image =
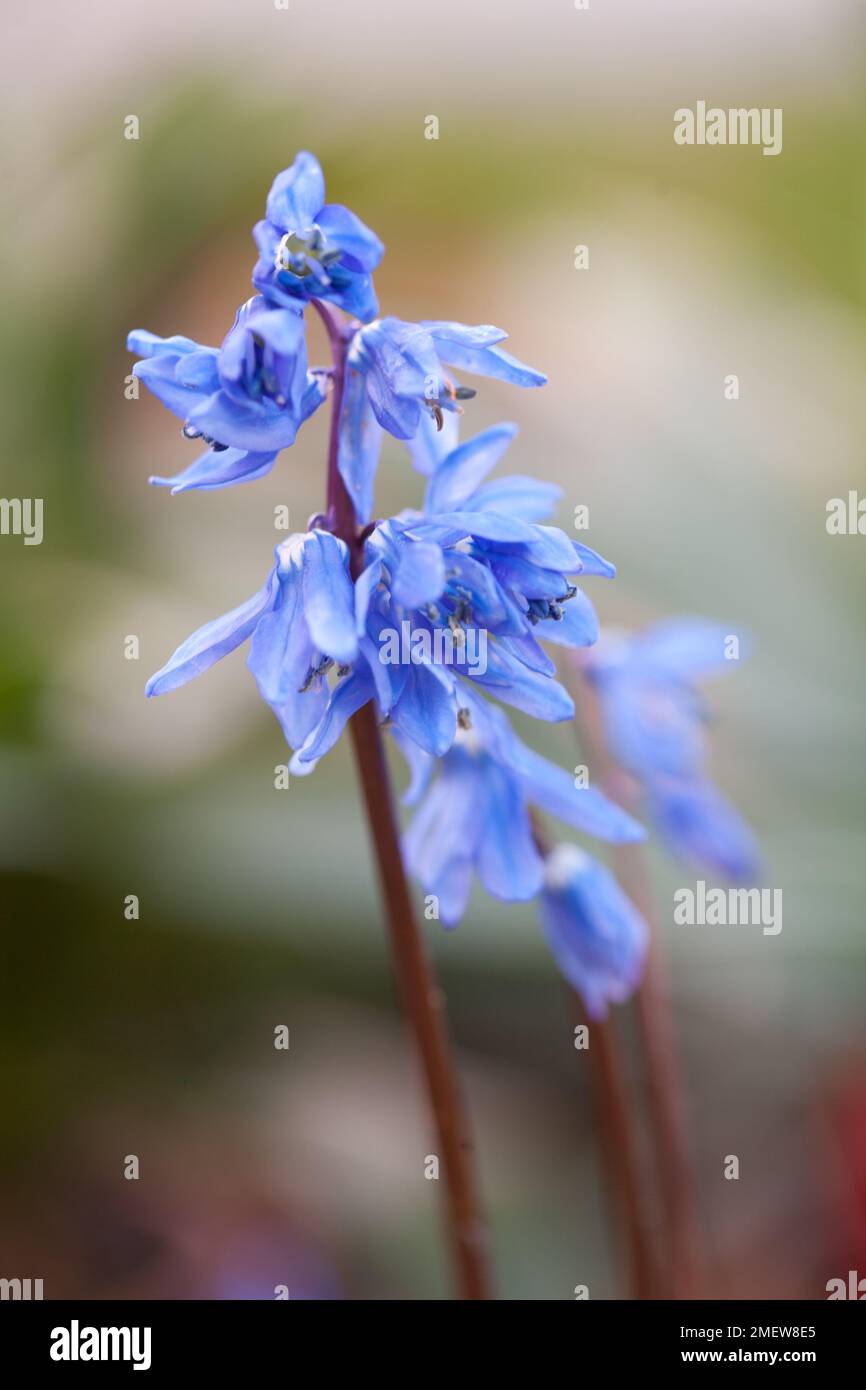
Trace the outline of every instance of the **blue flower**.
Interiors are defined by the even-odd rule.
[[[293,443],[299,427],[322,402],[328,389],[325,377],[308,372],[302,313],[292,310],[272,310],[257,296],[239,308],[233,326],[219,351],[179,336],[163,339],[141,329],[129,334],[128,349],[143,356],[132,371],[174,413],[184,421],[184,436],[205,441],[210,449],[176,478],[153,477],[153,484],[171,486],[175,492],[191,489],[214,489],[264,476],[272,467],[279,451]]]
[[[360,519],[366,522],[371,515],[373,486],[384,430],[408,443],[417,469],[428,474],[456,444],[457,416],[462,413],[461,400],[475,395],[474,391],[459,386],[443,371],[443,363],[526,387],[543,385],[548,378],[516,360],[497,345],[508,335],[489,324],[471,328],[454,322],[425,321],[415,324],[388,317],[372,322],[353,335],[347,359],[345,392],[340,425],[339,467]],[[441,436],[442,444],[435,442],[432,431]]]
[[[328,532],[317,530],[293,536],[275,549],[276,561],[263,587],[250,600],[220,618],[203,626],[181,645],[162,669],[151,678],[146,687],[147,696],[164,694],[188,682],[252,637],[248,663],[262,695],[280,720],[290,746],[297,747],[320,722],[328,703],[327,673],[334,665],[345,671],[358,654],[355,606],[347,546]]]
[[[698,773],[706,757],[704,705],[694,684],[699,676],[730,669],[731,662],[725,660],[726,631],[721,625],[695,618],[666,621],[639,635],[609,633],[587,659],[586,670],[600,697],[608,746],[618,762],[642,781],[657,775],[688,776]]]
[[[427,790],[434,763],[404,740],[399,739],[413,772],[412,785],[403,800],[422,801],[403,842],[407,868],[421,881],[425,892],[438,897],[440,918],[446,926],[455,926],[465,911],[475,873],[491,895],[509,901],[529,900],[538,894],[544,882],[544,860],[534,836],[528,807],[535,805],[589,835],[616,842],[640,840],[645,832],[635,820],[594,788],[576,788],[572,775],[529,749],[513,732],[504,715],[470,690],[464,694],[471,714],[471,727],[460,731],[451,749],[439,762],[439,775]]]
[[[364,323],[375,317],[378,308],[370,273],[376,268],[383,254],[383,245],[352,211],[338,204],[325,204],[325,183],[320,165],[311,153],[300,152],[292,165],[277,176],[267,197],[266,218],[255,225],[254,234],[260,256],[253,274],[253,284],[269,301],[289,307],[314,298],[330,301]]]
[[[756,842],[746,823],[706,776],[707,746],[704,706],[694,682],[707,673],[729,670],[733,663],[726,657],[728,634],[723,626],[692,617],[664,622],[637,636],[610,635],[586,657],[586,673],[598,692],[607,744],[614,759],[637,779],[646,797],[648,812],[666,845],[676,856],[700,868],[708,868],[726,878],[741,882],[754,881],[761,867]]]
[[[580,995],[591,1019],[604,1019],[610,1003],[622,1003],[638,985],[642,973],[649,937],[646,923],[608,868],[572,844],[557,844],[546,860],[544,889],[540,899],[539,912],[549,947],[563,975]]]

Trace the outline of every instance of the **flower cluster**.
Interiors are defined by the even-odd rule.
[[[513,732],[501,704],[548,722],[572,718],[573,700],[558,680],[548,644],[587,648],[599,637],[596,614],[581,586],[586,579],[614,577],[613,565],[548,522],[560,489],[523,475],[490,478],[516,433],[515,425],[503,423],[460,442],[459,421],[474,393],[457,375],[486,376],[522,387],[542,386],[547,378],[503,350],[503,330],[434,319],[412,323],[379,315],[372,275],[384,252],[380,241],[349,208],[326,203],[323,174],[313,155],[303,153],[275,179],[254,235],[260,256],[252,275],[256,294],[241,306],[220,348],[137,330],[128,337],[137,375],[182,422],[183,435],[207,447],[182,473],[152,481],[179,491],[223,488],[263,477],[329,394],[334,405],[328,511],[277,547],[271,570],[255,596],[190,636],[146,686],[150,696],[177,688],[247,641],[249,668],[293,751],[291,770],[304,775],[334,746],[352,715],[370,703],[409,761],[412,777],[405,800],[419,807],[405,840],[405,863],[438,902],[442,923],[453,927],[464,913],[474,876],[498,899],[537,900],[553,955],[594,1016],[628,994],[639,978],[647,936],[644,924],[606,869],[574,846],[544,847],[534,819],[540,809],[587,835],[610,841],[638,840],[645,832],[626,812],[531,750]],[[423,507],[375,519],[374,484],[385,434],[405,442],[413,467],[427,479]],[[593,669],[609,698],[617,733],[644,770],[653,757],[634,728],[627,734],[628,684],[600,665]],[[324,319],[336,351],[331,367],[309,366],[305,316],[311,306]],[[655,769],[650,779],[656,815],[671,827],[679,823],[676,796]],[[681,777],[679,764],[661,770]]]

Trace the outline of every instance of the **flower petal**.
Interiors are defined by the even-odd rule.
[[[429,477],[444,459],[457,447],[459,440],[459,417],[455,412],[443,411],[441,428],[434,416],[426,411],[420,412],[419,423],[415,435],[406,441],[413,467],[417,472]]]
[[[483,828],[478,847],[476,863],[479,878],[489,893],[498,898],[509,901],[530,899],[540,891],[544,877],[542,860],[534,842],[530,820],[518,781],[495,762],[488,760],[486,772],[486,803]]]
[[[392,580],[392,593],[397,602],[410,609],[421,608],[439,598],[445,587],[445,563],[441,547],[429,542],[408,540],[401,546],[398,566]]]
[[[335,745],[351,716],[374,696],[374,687],[370,673],[365,669],[359,669],[343,679],[334,687],[325,713],[319,725],[297,752],[296,757],[299,763],[307,763],[317,761]]]
[[[408,765],[410,773],[410,783],[399,799],[403,804],[409,806],[415,806],[427,790],[433,771],[436,766],[436,759],[420,747],[400,729],[391,724],[390,734],[401,751]]]
[[[329,204],[321,209],[316,220],[329,242],[343,252],[343,263],[355,270],[370,272],[378,266],[384,252],[384,246],[377,236],[350,209],[338,204]]]
[[[713,872],[734,883],[756,883],[761,871],[760,853],[752,831],[740,814],[709,780],[675,779],[664,778],[650,784],[648,807],[654,825],[672,853],[701,870]]]
[[[354,505],[358,521],[365,526],[371,518],[373,506],[374,482],[379,462],[383,436],[383,430],[375,415],[367,393],[365,376],[350,367],[347,371],[340,421],[338,456],[339,470]]]
[[[455,682],[450,674],[433,665],[413,662],[408,668],[406,681],[400,696],[392,710],[392,718],[397,727],[423,749],[434,756],[441,756],[452,746],[457,728],[457,708],[454,690]]]
[[[522,475],[512,475],[483,484],[466,502],[466,510],[491,510],[503,515],[517,516],[524,521],[531,522],[543,520],[549,516],[564,493],[558,485]]]
[[[365,568],[355,582],[354,591],[356,631],[359,637],[365,631],[370,602],[382,576],[383,561],[381,556],[377,556]]]
[[[348,547],[329,532],[313,530],[306,539],[303,548],[303,593],[305,618],[313,641],[320,651],[343,664],[355,660],[358,648],[355,626],[354,594],[349,572]]]
[[[586,834],[616,843],[638,841],[647,837],[643,827],[617,805],[593,787],[577,787],[571,773],[547,760],[515,739],[511,764],[520,777],[527,797],[543,809]]]
[[[305,231],[311,228],[324,204],[325,194],[325,181],[320,165],[310,152],[300,152],[291,166],[277,175],[268,194],[266,212],[268,220],[283,231]]]
[[[263,616],[253,635],[247,665],[256,680],[262,698],[274,707],[282,705],[295,695],[305,683],[316,652],[304,615],[302,578],[299,566],[295,563],[282,573],[279,594],[272,610]]]
[[[174,495],[190,490],[216,490],[239,483],[251,482],[270,473],[278,453],[256,453],[234,449],[226,449],[218,451],[208,450],[184,471],[172,477],[151,476],[149,482],[153,485],[170,487]]]
[[[723,625],[699,618],[677,618],[658,624],[635,638],[634,653],[636,660],[645,661],[658,671],[663,671],[674,679],[692,679],[710,672],[717,673],[730,670],[735,663],[726,657],[727,644],[731,634]]]
[[[562,616],[561,620],[545,619],[537,624],[534,630],[537,638],[559,645],[573,647],[583,647],[592,645],[598,640],[599,630],[598,618],[591,602],[582,591],[578,590],[574,596],[562,604]]]
[[[572,542],[580,568],[578,572],[588,575],[594,575],[609,578],[614,578],[616,574],[616,567],[592,549],[578,542]]]
[[[481,482],[500,460],[517,432],[517,426],[509,422],[492,427],[457,447],[438,467],[432,476],[428,485],[424,508],[425,514],[431,516],[437,513],[459,511]]]
[[[276,597],[276,576],[273,570],[266,583],[253,597],[221,617],[204,625],[181,644],[169,660],[146,684],[146,696],[156,696],[178,688],[203,672],[237,647],[250,636],[261,616],[270,609]]]
[[[640,982],[648,941],[648,926],[607,868],[573,845],[558,845],[546,862],[547,885],[538,906],[547,941],[559,969],[582,998],[591,1019],[605,1018],[610,1002],[623,1002]]]

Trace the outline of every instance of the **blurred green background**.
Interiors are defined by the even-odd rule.
[[[784,900],[783,934],[674,932],[669,903],[688,872],[650,851],[673,980],[713,1292],[726,1297],[822,1297],[826,1280],[866,1261],[866,1084],[864,1080],[864,538],[826,535],[826,500],[866,486],[862,449],[866,352],[866,30],[856,4],[593,2],[403,5],[394,0],[167,4],[40,4],[6,19],[10,75],[2,97],[5,286],[2,337],[5,496],[44,498],[44,544],[0,537],[3,965],[0,977],[0,1276],[44,1277],[47,1297],[269,1297],[284,1282],[294,1297],[439,1298],[449,1294],[434,1188],[422,1175],[431,1141],[393,991],[366,834],[347,747],[280,793],[272,776],[288,753],[238,654],[168,700],[145,702],[143,683],[188,632],[259,588],[276,542],[274,507],[288,504],[294,530],[323,504],[324,411],[263,482],[176,499],[146,483],[192,460],[177,424],[150,396],[125,400],[126,332],[135,326],[218,344],[250,290],[251,234],[273,175],[309,147],[325,166],[329,199],[350,204],[388,245],[376,283],[385,313],[502,324],[517,355],[550,374],[545,391],[518,393],[485,380],[467,413],[467,431],[509,418],[521,425],[508,465],[561,483],[560,525],[587,504],[590,542],[619,565],[617,582],[590,588],[604,622],[636,626],[679,611],[702,613],[753,635],[751,659],[712,691],[715,774],[755,827]],[[479,896],[456,934],[428,924],[470,1095],[501,1295],[517,1299],[628,1296],[618,1236],[607,1205],[590,1077],[533,913]],[[784,149],[676,147],[672,111],[696,102],[784,108]],[[388,442],[378,482],[381,514],[416,501],[421,490],[400,445]],[[578,760],[567,726],[537,730],[535,744],[568,767]],[[291,1027],[290,1052],[274,1052],[273,1028]],[[739,1183],[722,1178],[729,1153],[741,1158]],[[127,1154],[139,1155],[141,1180],[123,1180]],[[124,919],[125,895],[139,895],[141,920]],[[740,400],[723,398],[726,374],[740,376]],[[124,139],[126,115],[139,116],[140,140]],[[140,661],[123,657],[128,634],[140,638]],[[423,138],[428,114],[440,118],[439,141]],[[578,244],[590,247],[590,269],[573,268]]]

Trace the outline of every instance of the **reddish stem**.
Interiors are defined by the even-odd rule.
[[[629,1257],[632,1288],[637,1299],[648,1300],[657,1297],[658,1273],[651,1240],[641,1173],[640,1156],[633,1101],[614,1024],[611,1019],[596,1019],[589,1024],[590,1037],[589,1054],[595,1073],[606,1173],[621,1206]],[[530,813],[534,840],[541,856],[546,859],[552,848],[538,812],[533,809]],[[576,990],[569,985],[568,993],[578,1023],[585,1023],[583,1003]]]
[[[433,1115],[444,1176],[449,1232],[461,1298],[480,1301],[491,1297],[486,1234],[480,1210],[466,1114],[445,1019],[444,999],[429,961],[415,915],[403,863],[396,812],[383,745],[373,705],[369,702],[354,715],[349,725],[376,857],[399,993],[418,1050]],[[327,524],[349,546],[352,571],[356,576],[363,563],[363,542],[352,502],[338,468],[340,418],[344,394],[347,344],[353,328],[326,304],[312,300],[328,332],[333,358],[332,412],[328,462]]]

